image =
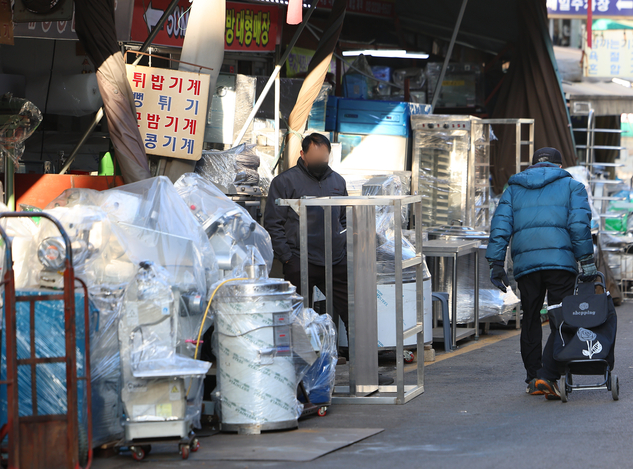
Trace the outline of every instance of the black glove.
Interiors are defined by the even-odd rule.
[[[595,280],[598,272],[596,267],[595,260],[593,255],[590,255],[580,259],[580,280],[584,282],[589,282]]]
[[[505,293],[507,292],[507,287],[510,283],[506,272],[504,268],[504,261],[489,261],[490,269],[490,278],[493,285]]]

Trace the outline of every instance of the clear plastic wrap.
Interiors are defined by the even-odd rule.
[[[249,256],[246,246],[255,246],[265,261],[269,272],[271,268],[274,256],[270,236],[262,226],[255,222],[246,210],[229,199],[215,186],[198,174],[189,173],[184,175],[176,182],[175,187],[182,198],[206,233],[214,250],[219,268],[229,273],[242,264]]]
[[[519,305],[520,301],[510,287],[507,293],[503,293],[491,284],[489,278],[489,269],[486,261],[482,260],[485,254],[485,246],[480,246],[479,291],[479,320],[491,320],[495,322],[507,323],[513,316],[512,311]],[[458,273],[457,292],[457,324],[474,323],[474,260],[473,256],[458,257],[457,268]],[[452,295],[452,286],[448,284],[440,287],[440,291],[445,291]],[[452,271],[447,262],[446,276],[450,278]]]
[[[240,185],[259,187],[260,180],[258,170],[260,163],[260,158],[255,152],[256,145],[246,144],[242,144],[238,146],[225,151],[203,150],[202,157],[198,162],[196,166],[196,172],[209,181],[214,183],[223,190],[225,194],[233,194],[237,192],[235,186]]]
[[[393,72],[393,79],[394,83],[402,88],[406,87],[405,86],[405,81],[408,77],[409,81],[409,86],[411,90],[420,90],[424,89],[426,82],[426,76],[424,70],[421,68],[406,68],[404,69],[398,69]]]
[[[302,380],[305,389],[312,404],[329,404],[334,390],[336,367],[338,359],[337,334],[335,325],[331,317],[327,314],[319,315],[313,310],[308,308],[303,310],[303,314],[300,318],[303,327],[309,334],[314,344],[314,348],[320,352],[316,360],[308,370]]]
[[[231,282],[221,287],[213,301],[215,316],[215,329],[213,337],[213,346],[218,362],[218,387],[213,395],[220,401],[220,411],[223,429],[230,430],[255,426],[266,429],[293,427],[301,414],[303,406],[296,398],[297,386],[309,368],[315,362],[318,349],[305,328],[302,298],[295,294],[295,288],[288,282],[278,279],[259,278]]]
[[[395,271],[395,227],[394,206],[376,206],[376,246],[376,257],[379,277],[383,275],[392,276]],[[372,178],[362,186],[362,196],[399,196],[408,193],[408,188],[404,188],[400,177],[393,175]],[[415,258],[415,247],[403,236],[402,241],[402,260]],[[399,219],[401,226],[406,226],[408,219],[408,207],[402,207]],[[405,279],[415,281],[415,267],[403,272]]]
[[[256,101],[257,89],[257,77],[238,74],[235,78],[235,113],[233,131],[233,137],[232,142],[234,142],[247,121]],[[247,143],[252,142],[252,133],[253,125],[251,122],[242,140],[237,144]]]
[[[39,109],[31,102],[25,99],[13,97],[9,92],[0,98],[0,149],[12,159],[17,168],[25,147],[23,142],[30,137],[35,131],[41,122],[43,117]]]
[[[61,223],[70,239],[75,276],[83,280],[89,285],[95,284],[95,263],[101,261],[101,265],[108,261],[103,258],[108,255],[110,251],[108,244],[112,236],[109,219],[104,211],[94,206],[74,206],[72,207],[59,207],[45,211]],[[36,239],[37,254],[35,263],[32,263],[32,271],[36,276],[36,280],[39,285],[46,288],[63,288],[63,280],[64,260],[66,256],[66,246],[57,228],[47,220],[43,220],[40,224]]]
[[[172,321],[177,331],[177,352],[170,363],[173,372],[183,375],[192,373],[203,366],[187,357],[192,357],[208,286],[218,279],[218,269],[213,250],[206,235],[186,204],[167,178],[155,178],[115,189],[99,192],[87,189],[73,189],[66,191],[50,204],[51,212],[72,223],[69,233],[73,239],[82,234],[80,227],[89,226],[91,231],[87,238],[93,246],[93,254],[80,265],[75,262],[88,284],[90,297],[99,311],[99,323],[91,344],[91,360],[93,393],[94,439],[95,445],[107,443],[123,436],[121,421],[123,410],[121,393],[133,392],[127,411],[134,417],[134,405],[145,405],[134,399],[144,398],[141,391],[130,390],[129,383],[146,382],[158,378],[137,378],[130,374],[130,381],[122,378],[118,336],[121,316],[126,317],[128,312],[124,305],[126,290],[137,273],[139,264],[148,261],[164,268],[167,273],[169,286],[162,292],[173,296],[173,308],[179,310],[176,321]],[[137,367],[137,374],[151,375],[166,356],[144,351],[143,358],[149,358]],[[137,406],[136,413],[139,418],[149,418],[153,412],[157,415],[166,415],[166,408],[157,403],[146,409]],[[186,399],[187,412],[199,412],[194,404],[202,397],[190,391]],[[175,378],[184,380],[188,389],[202,390],[201,380],[186,378]],[[148,345],[157,335],[148,333]],[[141,385],[141,389],[158,389],[158,387]],[[105,213],[108,219],[94,216]],[[41,233],[44,239],[46,231],[43,226]]]
[[[187,313],[180,300],[180,292],[175,288],[168,272],[161,267],[150,263],[142,263],[134,279],[129,285],[124,296],[122,315],[118,323],[118,332],[122,377],[121,396],[125,418],[126,434],[128,439],[135,437],[136,428],[132,424],[147,422],[165,422],[182,421],[185,429],[192,425],[198,425],[201,413],[201,390],[199,384],[187,386],[193,377],[202,378],[210,368],[210,363],[194,359],[182,353],[187,350],[186,336],[192,337],[191,332],[183,335],[181,316]],[[165,436],[159,425],[153,428],[156,437]]]
[[[584,166],[565,167],[565,170],[571,174],[573,179],[583,183],[587,192],[590,206],[592,213],[591,226],[592,230],[594,229],[598,229],[600,225],[600,215],[594,204],[592,190],[591,186],[589,182],[590,174],[589,170]]]
[[[35,237],[38,230],[38,226],[35,219],[21,218],[5,218],[0,222],[6,231],[8,236],[12,239],[12,246],[14,262],[14,272],[16,289],[26,288],[32,286],[35,282],[34,275],[31,264],[32,256],[36,248]],[[0,274],[4,277],[5,269],[5,250],[3,241],[0,240]],[[5,212],[9,211],[8,207],[0,202],[0,212]]]
[[[44,363],[36,365],[37,397],[31,395],[31,367],[18,366],[18,395],[20,416],[65,414],[67,410],[66,370],[63,363]],[[37,358],[45,358],[65,356],[65,316],[63,300],[44,300],[34,302],[34,339]],[[17,360],[31,358],[31,338],[30,301],[21,301],[16,303]],[[85,339],[86,329],[84,313],[84,293],[78,291],[75,295],[75,310],[77,377],[85,376]],[[84,382],[78,381],[78,403],[79,420],[82,426],[81,431],[85,431],[87,427],[87,396]],[[3,313],[2,320],[1,341],[2,345],[1,352],[2,356],[0,372],[0,380],[6,380],[6,339]],[[7,400],[6,387],[1,387],[0,392],[0,426],[6,422],[7,410]],[[35,297],[50,295],[50,291],[30,288],[16,290],[20,296]],[[90,324],[88,333],[92,335],[96,324],[97,310],[90,303]],[[37,410],[32,408],[32,398],[37,400]]]
[[[371,179],[383,176],[397,176],[400,180],[404,195],[410,194],[412,172],[408,171],[388,171],[378,173],[374,171],[346,170],[342,170],[338,173],[346,180],[346,188],[350,196],[358,196],[362,195],[363,187]]]
[[[324,132],[325,129],[327,101],[332,92],[332,85],[329,83],[324,83],[318,95],[313,102],[307,122],[307,129],[314,131]]]
[[[367,99],[372,100],[378,93],[378,81],[370,77],[374,76],[365,56],[359,55],[354,61],[343,77],[344,95],[347,98]]]
[[[63,206],[90,205],[100,207],[107,215],[111,223],[111,228],[116,234],[120,250],[113,260],[121,260],[125,263],[130,262],[137,265],[144,261],[150,261],[165,268],[169,273],[174,283],[182,292],[195,291],[206,297],[207,285],[216,281],[218,269],[213,250],[204,231],[167,177],[158,177],[100,192],[88,189],[69,189],[51,203],[49,207]],[[108,275],[116,277],[117,271],[109,263]],[[125,271],[129,273],[129,266]]]
[[[499,322],[505,324],[511,319],[515,317],[514,309],[520,305],[520,300],[509,286],[506,294],[495,288],[479,288],[479,320],[492,319],[492,322]],[[474,321],[474,313],[470,314],[469,311],[473,312],[473,297],[472,292],[467,292],[459,288],[457,300],[457,317],[459,325]]]
[[[419,178],[418,185],[418,195],[423,196],[423,216],[422,220],[425,226],[447,225],[458,220],[465,221],[467,216],[466,209],[466,200],[467,194],[465,184],[467,180],[468,160],[470,149],[469,131],[451,131],[450,133],[441,131],[427,132],[415,130],[415,156],[419,162],[419,174],[412,176]]]

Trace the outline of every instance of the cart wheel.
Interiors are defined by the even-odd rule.
[[[152,446],[150,445],[142,445],[141,447],[145,453],[145,457],[146,456],[151,452]]]
[[[322,417],[326,416],[327,412],[327,407],[325,406],[318,408],[317,415],[321,417]]]
[[[611,376],[611,388],[612,396],[615,401],[619,400],[619,380],[617,376],[617,375],[612,373]]]
[[[559,388],[561,396],[561,401],[564,403],[568,402],[568,396],[566,379],[565,375],[560,378]]]
[[[408,350],[405,350],[404,353],[404,362],[406,363],[410,363],[414,362],[415,358],[415,357],[414,353]]]
[[[190,446],[191,453],[192,452],[196,452],[198,451],[200,447],[200,443],[198,439],[196,438],[194,438],[191,443]]]
[[[132,456],[134,460],[139,461],[143,460],[144,459],[146,454],[143,448],[139,446],[133,446],[129,448],[132,452]]]
[[[189,459],[188,458],[190,454],[190,446],[185,444],[180,446],[180,452],[183,460]]]

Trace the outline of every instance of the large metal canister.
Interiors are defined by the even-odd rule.
[[[218,362],[218,382],[220,393],[222,430],[246,433],[296,427],[299,413],[296,400],[297,378],[293,359],[291,335],[291,324],[295,287],[282,279],[256,279],[229,283],[220,289],[214,301],[216,332],[215,351]]]

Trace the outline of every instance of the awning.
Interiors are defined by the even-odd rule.
[[[633,88],[629,88],[612,82],[563,82],[563,90],[566,98],[570,103],[570,114],[575,115],[575,103],[580,102],[589,102],[596,116],[606,116],[619,115],[625,113],[633,113]]]

